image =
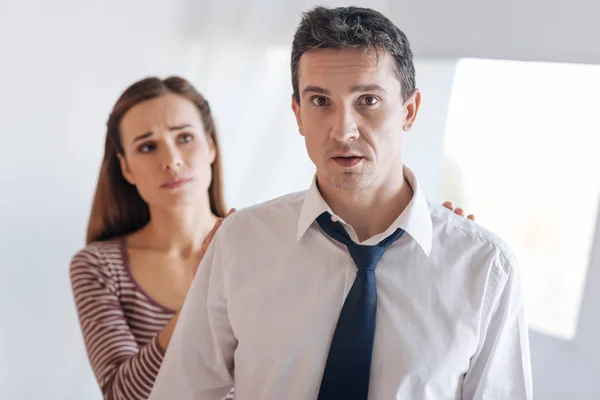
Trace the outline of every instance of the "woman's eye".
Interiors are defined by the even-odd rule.
[[[189,134],[186,133],[179,136],[179,138],[178,138],[180,143],[186,143],[192,141],[193,137],[193,135]]]
[[[146,143],[141,145],[140,145],[138,149],[141,153],[148,153],[153,151],[156,149],[156,145],[153,143]]]

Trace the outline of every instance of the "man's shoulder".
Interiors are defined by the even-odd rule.
[[[258,213],[267,211],[271,211],[275,209],[287,209],[290,207],[296,207],[297,205],[302,203],[305,198],[307,190],[302,191],[294,192],[282,195],[278,197],[253,205],[243,208],[240,212],[247,214]]]
[[[270,228],[275,228],[282,225],[286,225],[292,222],[296,223],[307,191],[301,191],[283,195],[279,197],[238,210],[224,220],[222,227],[228,230],[239,231],[237,230],[255,229],[261,227]]]
[[[437,236],[442,246],[456,246],[473,251],[473,254],[489,253],[496,256],[501,263],[510,268],[516,264],[516,256],[512,247],[500,236],[478,223],[458,215],[439,204],[429,203],[429,207],[432,220],[434,237]]]

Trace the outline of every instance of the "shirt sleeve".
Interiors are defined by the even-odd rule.
[[[145,346],[139,347],[128,325],[117,295],[113,279],[102,267],[104,262],[100,252],[86,248],[73,257],[70,267],[70,279],[76,307],[89,359],[105,400],[147,400],[163,357],[163,352],[156,337]]]
[[[524,304],[522,290],[519,277],[514,258],[507,258],[501,254],[500,259],[491,271],[484,309],[479,348],[472,360],[468,371],[463,382],[462,400],[532,400],[532,384],[528,329],[524,314]]]
[[[149,400],[169,400],[175,398],[181,400],[221,400],[228,394],[233,385],[233,355],[237,345],[227,313],[227,304],[224,289],[225,266],[224,261],[226,248],[222,242],[226,226],[224,221],[210,244],[187,294],[154,387]]]

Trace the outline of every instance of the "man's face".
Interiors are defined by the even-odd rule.
[[[299,63],[299,105],[294,99],[292,105],[300,132],[304,136],[308,153],[317,170],[317,177],[320,185],[328,184],[339,189],[356,191],[367,188],[375,188],[403,179],[401,153],[403,131],[410,129],[416,116],[421,96],[417,90],[404,102],[401,84],[394,70],[394,59],[388,53],[371,51],[366,53],[361,49],[319,49],[303,53]]]

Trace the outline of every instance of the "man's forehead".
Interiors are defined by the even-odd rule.
[[[362,49],[317,49],[304,53],[300,59],[299,68],[299,83],[302,89],[307,86],[326,86],[330,84],[346,86],[349,88],[358,85],[378,84],[385,87],[391,85],[395,86],[399,83],[394,70],[393,58],[389,53],[382,51],[377,52],[373,50],[366,51]]]
[[[310,68],[321,67],[341,68],[356,67],[361,67],[369,69],[376,69],[383,66],[387,66],[392,59],[391,55],[387,52],[381,50],[353,48],[347,49],[316,49],[305,52],[300,59],[300,67],[306,67]]]

